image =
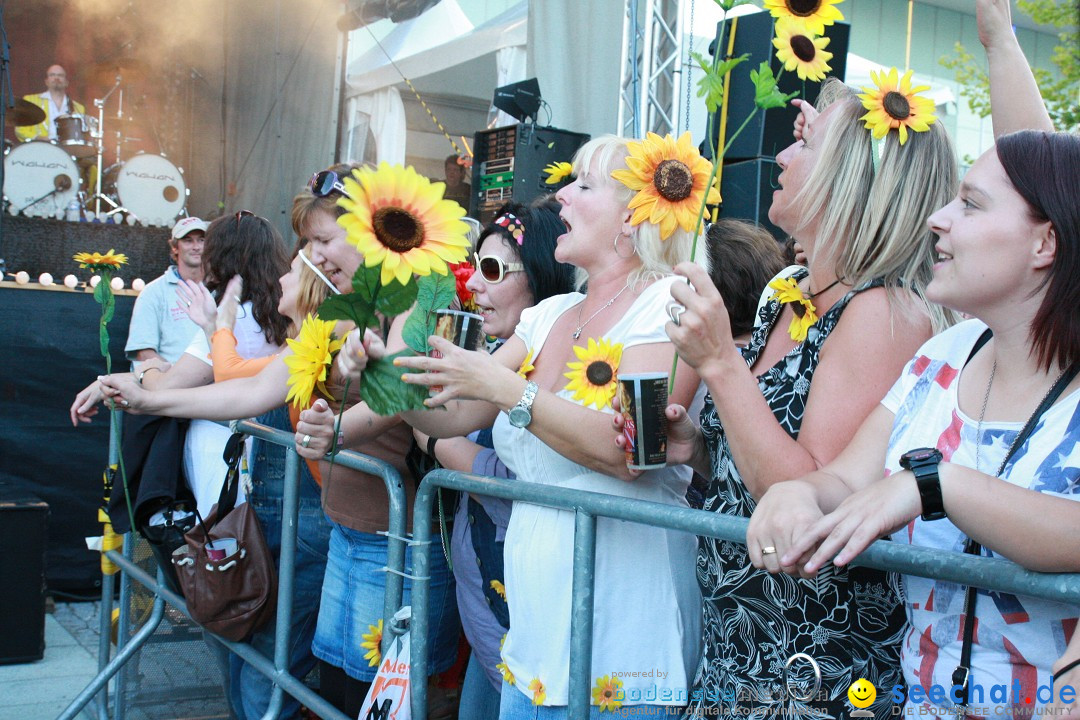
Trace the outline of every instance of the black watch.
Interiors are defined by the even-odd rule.
[[[916,480],[922,506],[922,512],[921,516],[924,521],[931,521],[946,518],[946,513],[944,508],[938,467],[943,458],[942,453],[935,448],[917,448],[903,453],[900,458],[900,464],[903,469],[912,471]]]

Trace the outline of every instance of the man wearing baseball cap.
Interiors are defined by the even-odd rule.
[[[190,280],[199,284],[203,279],[202,254],[206,230],[210,224],[197,217],[185,217],[174,225],[169,242],[172,265],[159,277],[147,284],[137,299],[133,309],[125,351],[129,360],[140,362],[157,357],[172,364],[181,356],[199,328],[178,305],[176,290],[181,280]]]

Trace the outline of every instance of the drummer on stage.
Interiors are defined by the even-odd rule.
[[[40,139],[57,140],[56,118],[63,115],[85,113],[85,107],[67,96],[68,81],[66,71],[59,65],[51,65],[46,72],[46,90],[39,94],[24,95],[25,100],[41,108],[45,113],[45,120],[35,125],[15,128],[15,135],[22,141]]]

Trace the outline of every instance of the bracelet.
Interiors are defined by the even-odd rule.
[[[1071,670],[1075,668],[1080,665],[1080,658],[1072,661],[1055,673],[1054,673],[1052,677],[1052,681],[1055,682],[1062,676]]]
[[[426,453],[431,459],[436,460],[435,451],[435,446],[438,438],[431,436],[428,437],[426,448]]]
[[[155,366],[151,366],[141,371],[137,374],[136,379],[137,383],[140,387],[143,386],[143,379],[146,373],[151,370],[155,370],[162,371],[159,367]]]

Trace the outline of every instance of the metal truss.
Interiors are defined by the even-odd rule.
[[[668,133],[677,134],[683,78],[682,68],[685,61],[683,49],[683,32],[679,0],[626,0],[623,34],[621,86],[618,125],[621,134],[631,137],[642,137],[648,130],[662,135]]]

